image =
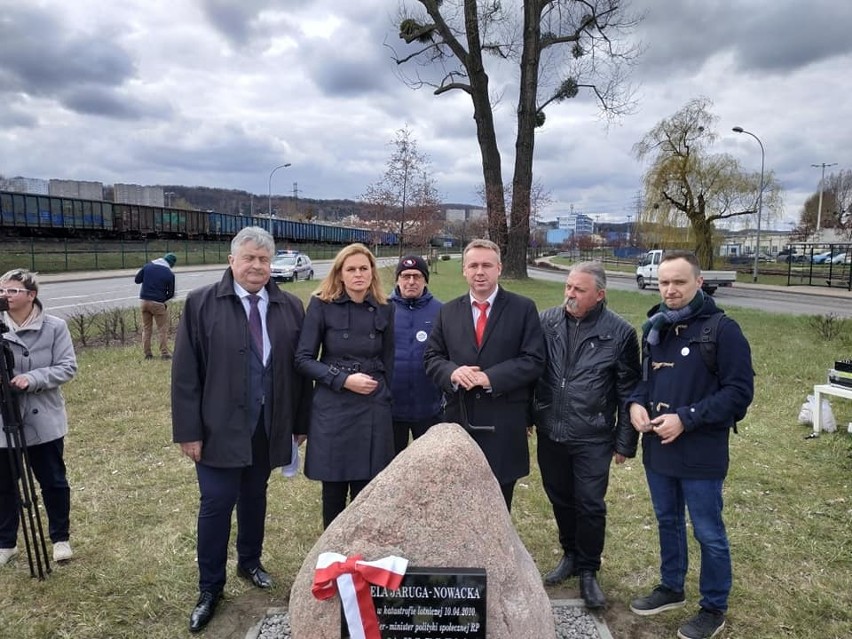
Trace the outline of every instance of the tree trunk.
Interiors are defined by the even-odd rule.
[[[515,160],[512,193],[511,220],[507,254],[504,263],[504,272],[509,278],[527,278],[527,249],[529,244],[530,230],[531,191],[537,105],[538,75],[541,45],[540,40],[540,23],[541,3],[536,0],[528,0],[524,5],[523,49],[520,68],[520,87],[517,114],[517,129],[515,149]]]
[[[706,219],[705,210],[705,202],[703,196],[699,195],[698,202],[698,209],[691,219],[692,226],[695,234],[695,254],[703,271],[713,269],[714,263],[713,239],[712,236],[713,227],[712,223]]]
[[[501,253],[506,254],[508,243],[508,234],[500,153],[498,148],[488,87],[489,80],[482,62],[476,0],[465,0],[465,21],[468,44],[468,53],[464,64],[468,73],[479,147],[482,159],[485,194],[490,239],[500,247]]]

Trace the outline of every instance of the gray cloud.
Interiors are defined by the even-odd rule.
[[[121,117],[131,117],[133,109],[121,105],[119,96],[109,94],[136,74],[135,66],[129,54],[102,34],[68,32],[49,10],[20,5],[8,8],[0,25],[0,74],[3,80],[0,94],[7,94],[7,99],[13,102],[20,101],[22,95],[52,99],[73,111]],[[91,97],[83,94],[87,91],[92,91]]]
[[[456,91],[436,98],[429,89],[413,91],[400,80],[388,46],[399,46],[394,19],[397,3],[384,0],[187,0],[169,4],[151,3],[139,12],[138,0],[114,0],[107,12],[101,0],[41,0],[36,3],[0,1],[0,144],[4,174],[127,182],[219,186],[266,194],[269,169],[287,161],[293,166],[276,174],[275,191],[288,192],[293,181],[306,198],[355,198],[381,175],[395,131],[408,124],[432,161],[438,189],[448,201],[476,203],[482,172],[469,96]],[[789,194],[788,215],[796,215],[803,194],[816,190],[820,174],[810,163],[838,162],[837,169],[848,168],[852,133],[845,125],[852,117],[841,80],[852,60],[844,27],[852,22],[852,4],[821,0],[806,5],[790,0],[633,0],[634,7],[649,14],[635,35],[648,46],[631,79],[642,81],[638,110],[607,128],[588,93],[548,109],[546,125],[537,132],[534,173],[556,200],[546,216],[574,209],[619,220],[632,213],[644,168],[630,153],[631,146],[655,124],[696,96],[708,95],[719,118],[719,151],[732,153],[748,167],[759,167],[760,153],[754,141],[729,132],[735,124],[754,130],[766,145],[766,171],[774,171]],[[515,70],[487,58],[505,179],[510,181],[514,159],[517,89]]]
[[[831,0],[815,0],[806,4],[793,0],[717,0],[709,2],[688,0],[668,3],[653,2],[637,32],[647,49],[640,61],[640,74],[648,79],[658,77],[660,73],[687,75],[696,72],[713,57],[726,54],[732,56],[739,70],[748,73],[786,73],[819,61],[852,52],[852,40],[849,36],[849,26],[852,22],[852,5]]]

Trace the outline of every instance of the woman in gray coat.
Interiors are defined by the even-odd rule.
[[[297,371],[315,382],[306,452],[305,473],[308,478],[322,481],[323,524],[326,528],[364,486],[390,462],[394,455],[391,404],[391,377],[394,358],[393,307],[383,294],[374,256],[363,244],[352,244],[340,250],[329,273],[309,302],[295,358]]]
[[[14,269],[0,276],[0,296],[6,300],[8,308],[3,314],[3,323],[8,330],[2,334],[14,356],[13,371],[9,374],[12,391],[19,393],[19,403],[26,446],[32,471],[41,488],[42,501],[47,514],[49,535],[53,545],[53,557],[56,562],[72,558],[72,551],[69,543],[70,491],[63,457],[64,439],[68,429],[65,405],[60,386],[73,378],[78,367],[69,330],[63,320],[45,313],[38,298],[38,282],[35,274],[23,269]],[[11,472],[10,457],[6,449],[0,452],[0,566],[9,562],[18,552],[16,542],[19,523],[16,488]],[[0,438],[0,448],[8,448],[7,436]]]

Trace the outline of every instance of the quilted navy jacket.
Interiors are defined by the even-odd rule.
[[[423,357],[427,341],[442,304],[426,289],[421,297],[414,299],[401,298],[397,287],[390,298],[396,307],[394,333],[395,345],[394,374],[392,385],[394,421],[416,422],[438,416],[441,411],[442,393],[426,374]]]

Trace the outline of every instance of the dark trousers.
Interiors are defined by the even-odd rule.
[[[268,441],[261,412],[261,418],[252,440],[252,465],[238,468],[218,468],[196,463],[200,494],[200,506],[197,528],[197,550],[199,573],[199,590],[203,592],[222,593],[226,580],[226,566],[231,527],[231,518],[235,505],[237,512],[237,559],[240,566],[249,570],[259,566],[264,537],[267,500],[267,485],[270,472]]]
[[[360,481],[322,481],[322,507],[323,525],[324,529],[328,527],[335,518],[345,509],[348,496],[350,503],[370,481],[368,480]]]
[[[577,570],[599,570],[605,537],[606,521],[606,506],[605,499],[614,447],[609,443],[556,443],[543,434],[538,439],[537,455],[544,489],[551,503],[558,529],[560,545],[566,553],[575,553]]]
[[[407,447],[409,439],[409,432],[411,433],[412,439],[416,439],[423,435],[432,426],[440,421],[440,416],[435,416],[425,420],[415,421],[393,421],[394,443],[395,456]]]
[[[63,457],[64,447],[64,439],[60,438],[49,442],[28,447],[27,450],[33,474],[40,487],[42,503],[47,515],[49,537],[53,543],[69,540],[70,512],[70,491]],[[0,449],[0,548],[11,548],[16,546],[19,518],[17,487],[12,472],[8,449]]]
[[[511,512],[511,508],[513,499],[513,494],[516,483],[516,481],[512,481],[504,484],[500,484],[500,489],[507,507],[507,511]]]

